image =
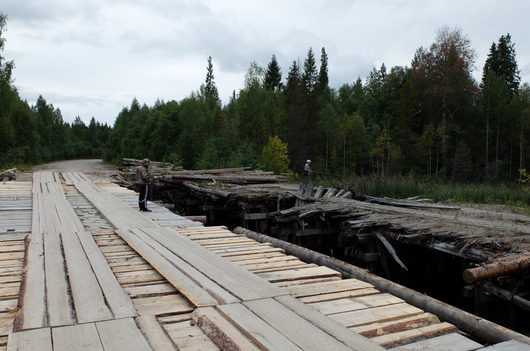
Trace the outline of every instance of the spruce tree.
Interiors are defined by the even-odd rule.
[[[311,46],[308,51],[307,56],[304,62],[304,71],[301,78],[301,82],[307,96],[310,96],[313,92],[318,81],[318,77],[315,58]]]
[[[322,47],[321,52],[321,63],[318,78],[318,89],[320,93],[327,87],[328,87],[329,80],[328,75],[328,57],[324,47]]]
[[[282,88],[281,77],[282,79],[281,71],[276,58],[273,54],[265,75],[265,84],[266,88],[274,91],[278,91]]]
[[[204,96],[210,108],[212,108],[216,105],[220,105],[220,101],[218,91],[214,79],[212,59],[209,55],[207,69],[207,73],[205,81],[204,92]]]
[[[500,37],[498,43],[493,43],[490,49],[483,71],[483,81],[485,80],[486,76],[490,70],[503,79],[509,91],[512,96],[517,94],[519,88],[520,80],[519,71],[516,59],[515,44],[511,42],[511,37],[509,33]]]

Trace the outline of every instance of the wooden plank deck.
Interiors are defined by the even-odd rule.
[[[339,273],[328,268],[306,263],[273,247],[230,232],[224,227],[206,227],[176,215],[161,207],[151,203],[152,213],[138,213],[135,194],[107,181],[92,182],[87,175],[80,173],[37,172],[33,184],[0,187],[0,229],[8,211],[18,214],[9,222],[31,223],[26,233],[0,233],[0,339],[0,349],[25,350],[41,349],[60,350],[332,350],[382,350],[386,348],[422,345],[443,345],[449,337],[471,345],[472,341],[460,334],[455,327],[390,295],[381,293],[370,284],[354,279],[342,279]],[[20,191],[20,204],[13,203],[16,193]],[[24,246],[24,238],[30,229],[30,241]],[[24,287],[18,299],[21,280]],[[10,196],[3,204],[2,196]]]

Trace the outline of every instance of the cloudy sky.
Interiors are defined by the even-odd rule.
[[[40,94],[49,102],[60,108],[66,121],[71,121],[78,115],[87,123],[93,115],[99,121],[112,124],[120,110],[135,97],[142,103],[152,105],[158,97],[163,100],[180,100],[199,88],[205,77],[207,58],[212,55],[215,79],[221,97],[226,103],[233,90],[238,91],[242,86],[245,73],[252,61],[266,67],[272,54],[276,55],[285,76],[293,59],[303,61],[310,46],[319,55],[320,47],[325,47],[329,57],[330,86],[337,88],[344,83],[351,83],[359,76],[364,80],[373,66],[409,65],[416,49],[421,46],[428,47],[433,41],[437,30],[443,26],[458,27],[468,36],[477,54],[475,77],[479,78],[490,45],[503,34],[510,33],[515,44],[522,82],[530,82],[530,38],[527,17],[530,12],[530,0],[270,0],[75,0],[0,0],[0,12],[8,15],[4,58],[15,60],[15,83],[22,97],[33,103]]]

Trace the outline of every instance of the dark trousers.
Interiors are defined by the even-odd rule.
[[[147,184],[140,184],[139,187],[139,197],[138,201],[140,210],[146,210],[147,208],[147,197],[149,193],[149,185]]]

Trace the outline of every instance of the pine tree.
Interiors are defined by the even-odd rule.
[[[273,54],[265,75],[265,87],[271,90],[276,91],[280,90],[282,87],[281,79],[282,79],[281,71],[276,58]]]

